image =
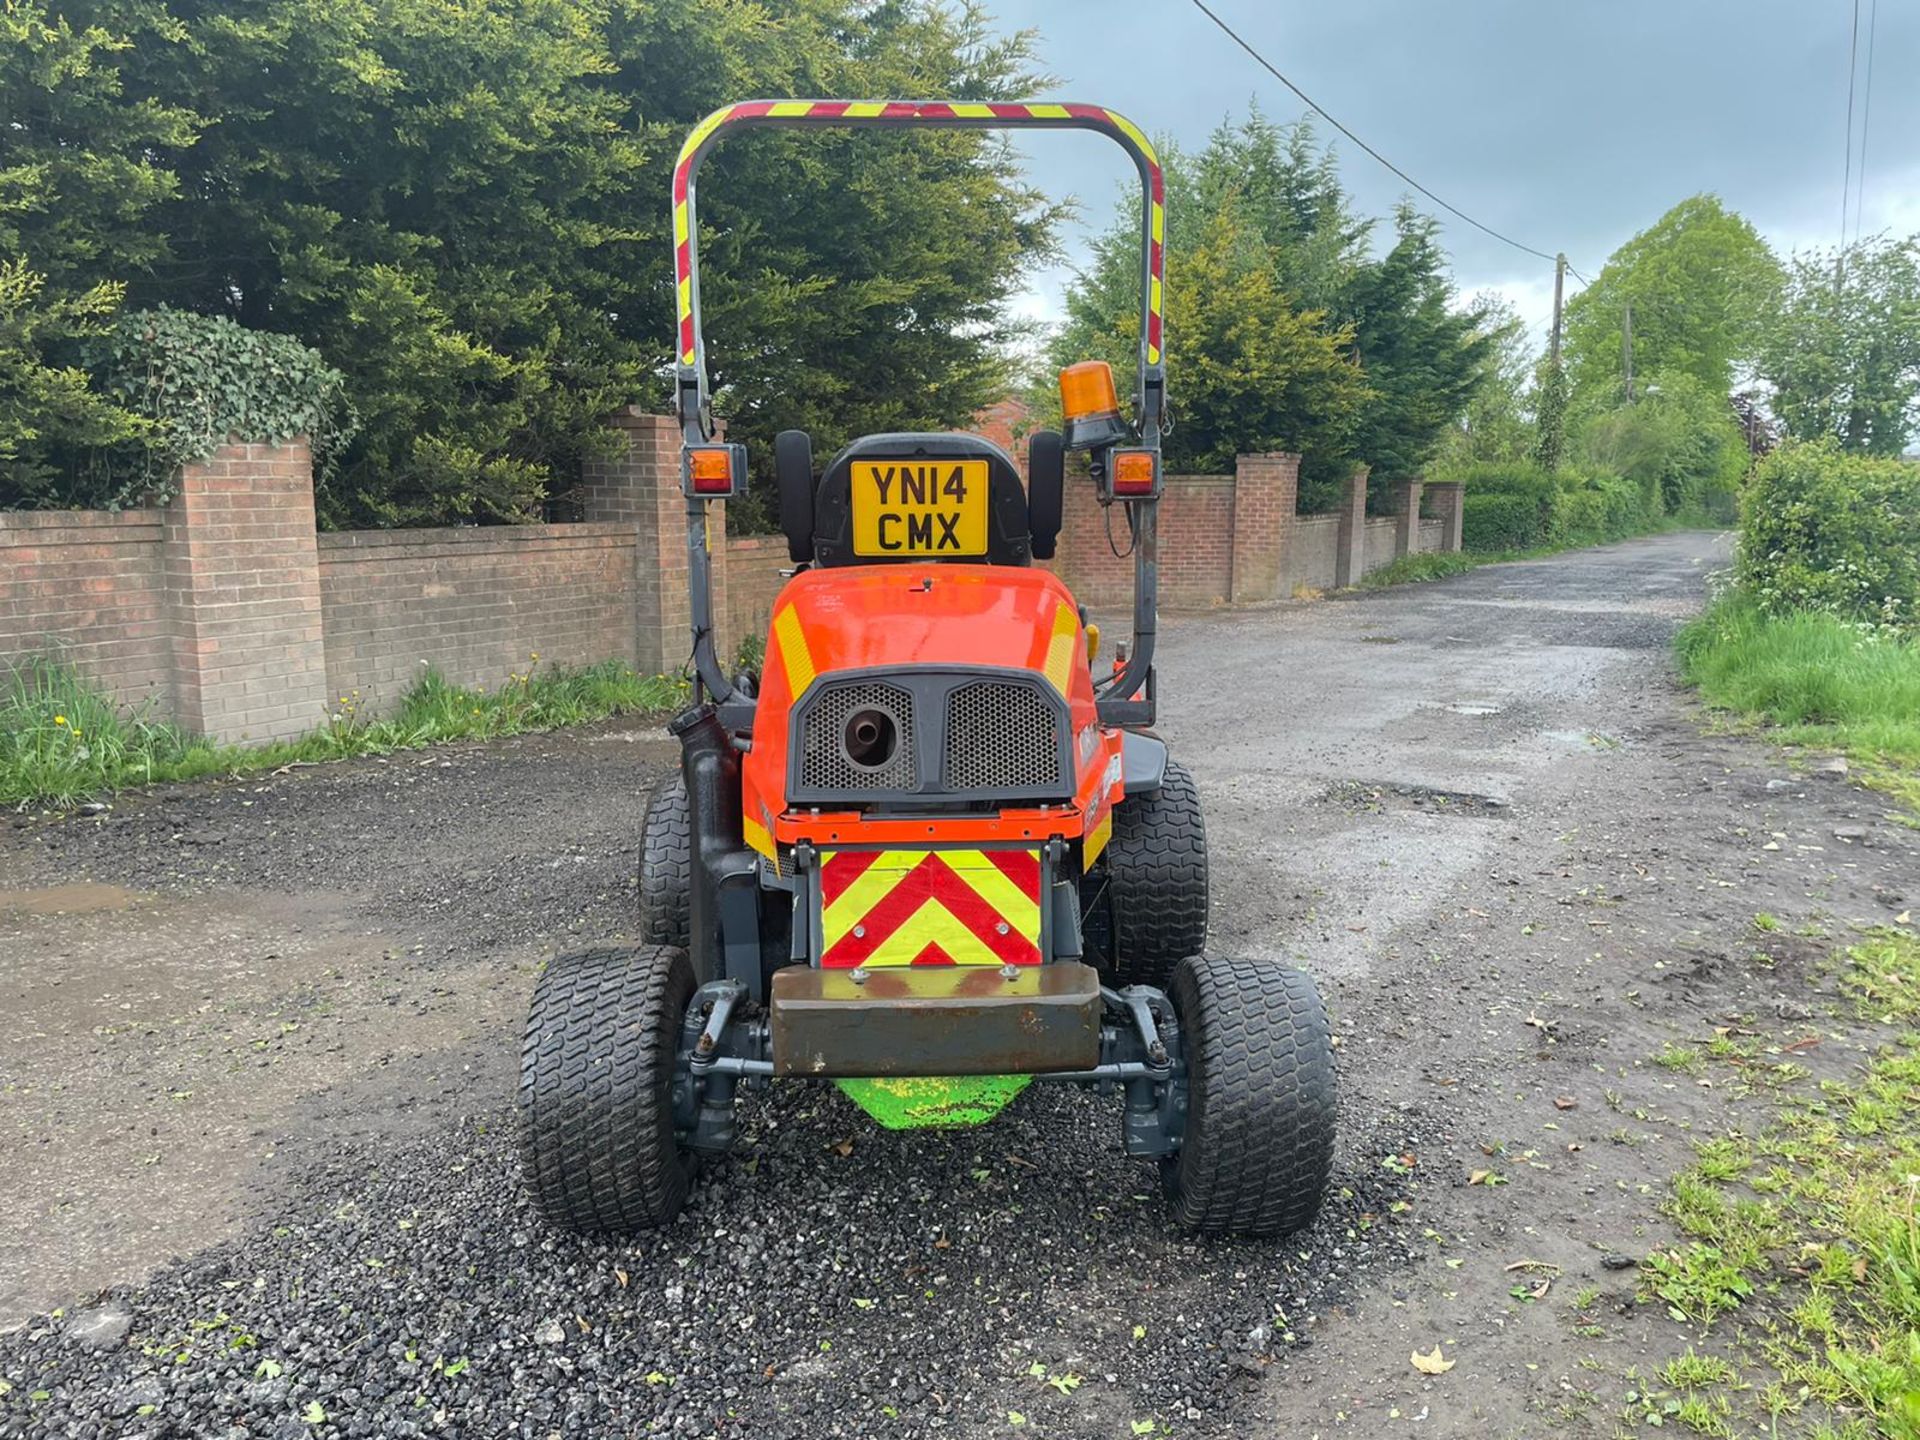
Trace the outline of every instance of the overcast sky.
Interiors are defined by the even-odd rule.
[[[1592,275],[1616,247],[1688,195],[1709,190],[1749,218],[1778,250],[1836,243],[1839,234],[1853,0],[1208,0],[1220,16],[1324,108],[1423,184],[1472,216]],[[1110,104],[1149,131],[1197,148],[1223,117],[1256,99],[1270,117],[1291,121],[1304,107],[1186,0],[988,0],[1005,28],[1037,28],[1043,64],[1061,79],[1052,97]],[[1914,233],[1920,222],[1920,0],[1878,0],[1862,230]],[[1050,193],[1081,198],[1084,227],[1068,236],[1068,262],[1038,277],[1021,308],[1051,317],[1084,243],[1084,228],[1104,225],[1128,165],[1120,150],[1095,135],[1022,136],[1034,179]],[[1441,214],[1460,290],[1500,289],[1543,327],[1551,304],[1551,267]],[[1343,178],[1363,213],[1386,215],[1407,186],[1323,125],[1338,144]],[[1868,27],[1874,0],[1861,0],[1854,143],[1866,108]]]

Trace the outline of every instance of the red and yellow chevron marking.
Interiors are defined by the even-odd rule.
[[[691,131],[679,153],[673,180],[673,215],[680,365],[691,368],[698,362],[698,340],[693,307],[693,260],[690,203],[693,168],[706,143],[721,126],[742,121],[804,125],[893,124],[920,122],[976,122],[987,125],[1093,128],[1120,137],[1147,162],[1150,218],[1147,336],[1147,363],[1161,364],[1164,215],[1164,176],[1151,142],[1134,124],[1114,110],[1088,104],[814,100],[752,100],[724,107],[709,114]]]
[[[1039,964],[1041,864],[1037,851],[1017,849],[823,851],[821,872],[823,967],[835,968],[929,965],[1028,965]]]

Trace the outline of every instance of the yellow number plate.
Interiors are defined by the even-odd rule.
[[[983,460],[946,460],[862,461],[851,463],[853,542],[856,555],[875,557],[902,556],[969,557],[988,553],[988,463]]]

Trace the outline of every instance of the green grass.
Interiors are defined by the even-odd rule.
[[[61,808],[129,786],[267,771],[291,763],[374,755],[463,739],[484,739],[585,723],[618,714],[656,712],[671,708],[685,696],[684,683],[674,676],[645,676],[614,662],[576,669],[532,666],[492,691],[450,685],[433,670],[426,670],[389,718],[370,718],[358,694],[336,697],[311,733],[297,740],[254,746],[221,745],[151,718],[150,712],[119,707],[58,662],[36,657],[15,668],[0,683],[0,806],[23,809],[37,804]]]
[[[1784,616],[1766,615],[1737,595],[1721,599],[1680,633],[1677,643],[1683,672],[1710,705],[1771,728],[1770,737],[1786,744],[1836,749],[1863,763],[1869,779],[1884,771],[1894,788],[1911,787],[1920,797],[1920,779],[1909,773],[1920,767],[1920,641],[1865,633],[1830,615],[1810,611]]]
[[[1720,1320],[1734,1326],[1723,1359],[1688,1354],[1671,1363],[1662,1378],[1704,1403],[1699,1421],[1726,1426],[1734,1404],[1754,1410],[1743,1433],[1810,1436],[1820,1440],[1920,1440],[1920,1029],[1920,940],[1910,928],[1881,925],[1841,951],[1840,988],[1860,1021],[1878,1028],[1847,1076],[1783,1096],[1757,1132],[1701,1141],[1695,1164],[1675,1177],[1664,1209],[1688,1240],[1648,1258],[1642,1276],[1643,1297],[1663,1303],[1675,1322],[1704,1328]]]
[[[1369,573],[1360,581],[1363,588],[1379,588],[1398,584],[1422,582],[1442,578],[1477,568],[1491,557],[1470,555],[1456,552],[1436,552],[1406,555],[1382,568]]]

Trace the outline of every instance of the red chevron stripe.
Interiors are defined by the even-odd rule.
[[[984,853],[990,861],[1026,894],[1037,901],[1040,893],[1040,864],[1037,852],[1022,850],[989,850]]]
[[[830,905],[877,860],[882,852],[876,851],[855,852],[841,851],[834,853],[822,868],[822,892],[823,906]]]

